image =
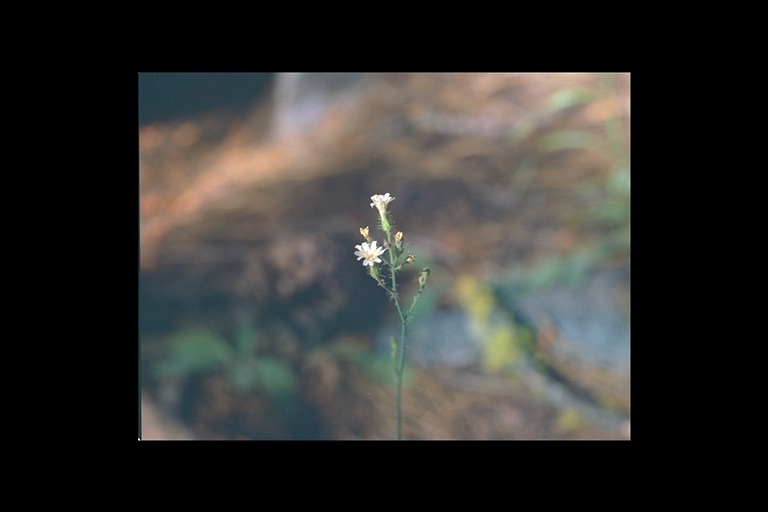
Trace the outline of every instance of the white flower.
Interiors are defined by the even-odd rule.
[[[358,257],[357,260],[364,259],[363,264],[364,266],[368,265],[372,266],[376,263],[380,263],[382,260],[378,257],[385,251],[385,247],[377,247],[377,241],[373,240],[370,245],[366,241],[359,245],[354,246],[359,250],[354,253]]]
[[[375,206],[383,216],[386,212],[387,208],[387,204],[395,199],[395,197],[390,197],[390,193],[387,193],[383,195],[374,195],[370,197],[373,202],[369,205],[373,208]]]

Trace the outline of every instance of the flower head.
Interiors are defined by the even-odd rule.
[[[385,248],[381,247],[377,247],[377,241],[373,240],[370,244],[364,242],[360,245],[355,246],[357,250],[354,254],[358,256],[357,260],[364,259],[363,263],[364,267],[368,265],[372,266],[376,263],[380,263],[382,260],[378,257],[385,252]]]
[[[370,197],[373,202],[369,205],[373,208],[375,206],[379,211],[382,216],[386,214],[387,208],[387,204],[395,199],[395,197],[390,197],[389,193],[382,195],[374,195]]]
[[[369,227],[364,227],[366,228],[360,228],[360,233],[366,241],[370,242],[371,240],[371,238],[369,232]]]

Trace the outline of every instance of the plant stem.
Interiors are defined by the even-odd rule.
[[[400,355],[398,372],[397,402],[397,440],[402,440],[402,416],[401,403],[402,389],[404,374],[405,350],[405,340],[406,324],[403,320],[401,331],[401,340]]]
[[[392,282],[392,296],[401,321],[401,335],[398,344],[398,357],[396,371],[398,380],[397,385],[397,398],[396,402],[397,422],[397,440],[402,440],[402,409],[401,405],[402,389],[404,374],[405,353],[406,345],[406,330],[407,316],[403,313],[397,291],[397,272],[396,268],[397,258],[394,245],[392,244],[391,229],[385,229],[389,251],[389,263]],[[385,227],[389,228],[389,223],[387,222]]]
[[[397,377],[397,397],[396,402],[397,424],[397,440],[402,440],[402,390],[404,378],[404,372],[406,348],[406,328],[409,317],[426,283],[424,272],[428,273],[428,269],[423,270],[418,293],[414,296],[413,301],[407,313],[403,313],[403,311],[397,289],[397,272],[403,265],[397,265],[399,257],[398,252],[402,252],[402,245],[398,251],[396,243],[393,246],[391,225],[385,211],[380,212],[382,230],[386,233],[389,261],[385,262],[389,267],[392,283],[391,290],[386,287],[381,279],[376,275],[378,283],[392,295],[401,323],[401,334],[397,346],[397,359],[395,369]],[[401,241],[402,233],[399,239],[396,235],[397,242]]]

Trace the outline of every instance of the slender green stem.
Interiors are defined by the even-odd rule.
[[[402,440],[402,409],[401,404],[406,342],[406,322],[407,316],[403,314],[397,289],[397,258],[395,246],[393,245],[390,225],[385,215],[382,215],[382,224],[387,237],[387,241],[389,257],[389,262],[392,284],[391,293],[401,321],[401,335],[398,344],[398,357],[396,369],[397,379],[397,398],[396,402],[397,422],[397,440]]]
[[[404,374],[404,368],[406,345],[406,321],[401,318],[401,323],[400,352],[397,373],[398,377],[397,394],[397,439],[402,441],[402,414],[401,405],[402,389]]]
[[[383,281],[380,277],[374,276],[373,275],[374,278],[380,286],[386,290],[391,296],[394,296],[394,291],[385,285]]]
[[[415,296],[414,297],[411,305],[408,311],[406,312],[405,317],[405,321],[408,321],[410,318],[417,301],[419,298],[424,288],[424,284],[421,284],[419,289]]]
[[[401,321],[401,333],[398,346],[398,358],[396,372],[398,380],[397,387],[397,439],[402,440],[402,410],[401,406],[402,390],[404,375],[404,367],[406,347],[406,318],[402,311],[397,293],[394,297],[395,304]],[[393,288],[396,288],[396,279],[394,271],[393,274]]]
[[[402,245],[398,248],[397,244],[393,244],[391,224],[388,219],[385,211],[380,211],[382,230],[386,233],[389,260],[384,263],[389,266],[392,284],[391,289],[387,287],[377,273],[373,274],[379,285],[389,292],[395,304],[401,323],[401,334],[397,344],[395,370],[397,377],[397,397],[396,402],[397,424],[397,440],[402,440],[402,392],[404,377],[404,372],[406,348],[406,329],[408,320],[417,301],[420,296],[426,282],[425,271],[428,275],[428,269],[423,269],[418,293],[414,296],[413,301],[408,311],[404,314],[397,288],[397,272],[403,265],[398,265],[399,253],[402,253]],[[400,237],[396,237],[396,242],[402,243],[402,233]],[[406,258],[406,263],[410,262]]]

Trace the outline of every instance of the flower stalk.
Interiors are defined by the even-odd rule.
[[[392,298],[400,320],[401,326],[399,339],[392,337],[392,344],[395,375],[397,380],[396,412],[397,416],[397,439],[402,440],[402,391],[406,353],[406,339],[407,325],[413,310],[426,284],[430,269],[423,269],[419,277],[419,290],[414,296],[408,310],[404,313],[398,290],[397,274],[404,265],[411,264],[415,261],[415,256],[409,252],[402,263],[400,259],[405,252],[405,242],[403,232],[399,231],[392,235],[392,222],[389,217],[388,204],[395,199],[387,193],[383,195],[372,195],[370,206],[378,210],[381,228],[387,238],[380,247],[376,240],[372,240],[368,227],[360,229],[360,233],[366,241],[355,247],[358,261],[363,260],[363,265],[368,268],[369,275],[377,281],[378,285],[384,288]],[[392,286],[387,285],[381,275],[380,266],[388,267]]]

